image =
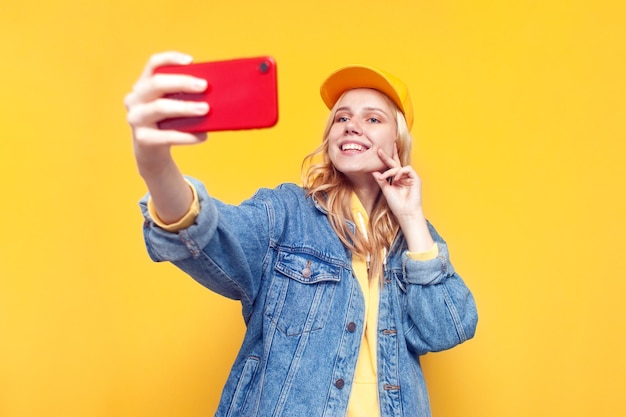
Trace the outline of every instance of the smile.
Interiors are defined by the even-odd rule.
[[[352,142],[348,142],[341,145],[340,148],[342,151],[364,151],[368,149],[366,146],[356,143]]]

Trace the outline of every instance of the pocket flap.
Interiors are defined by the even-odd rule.
[[[324,281],[333,281],[338,282],[340,279],[340,266],[328,263],[311,254],[299,252],[298,253],[286,252],[280,252],[275,267],[277,271],[299,282],[306,284],[311,284]]]

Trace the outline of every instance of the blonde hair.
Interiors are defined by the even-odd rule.
[[[370,266],[368,272],[368,279],[378,278],[383,279],[383,266],[386,253],[393,241],[399,229],[398,223],[381,192],[375,203],[370,216],[367,238],[349,227],[347,221],[357,224],[352,215],[351,198],[354,188],[346,176],[335,168],[330,160],[328,153],[329,140],[328,136],[333,123],[339,98],[331,110],[325,128],[321,145],[304,159],[302,166],[302,182],[308,196],[310,196],[326,211],[330,224],[344,245],[355,254],[363,258],[370,254]],[[400,161],[403,166],[410,164],[412,139],[404,116],[395,104],[385,96],[391,107],[395,112],[394,117],[397,129],[396,144]]]

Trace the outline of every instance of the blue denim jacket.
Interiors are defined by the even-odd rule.
[[[247,330],[240,350],[224,388],[216,416],[345,417],[364,325],[364,298],[352,268],[351,254],[335,234],[324,212],[296,185],[286,183],[273,190],[261,189],[250,199],[237,206],[228,205],[210,198],[201,182],[190,179],[198,191],[201,209],[194,225],[176,233],[169,233],[154,225],[147,212],[146,197],[140,202],[145,217],[144,234],[149,254],[154,261],[171,261],[203,285],[224,296],[240,301]],[[471,338],[475,332],[477,313],[473,297],[450,263],[446,244],[431,226],[431,232],[439,247],[439,257],[428,262],[408,259],[405,239],[400,235],[390,249],[379,304],[377,358],[380,413],[382,417],[400,416],[411,417],[430,416],[429,401],[419,357],[426,353],[450,348]]]

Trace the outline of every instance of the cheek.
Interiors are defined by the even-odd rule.
[[[338,148],[331,142],[329,142],[329,145],[327,151],[327,156],[333,165],[335,165],[339,152]]]
[[[338,124],[334,124],[330,127],[328,135],[330,139],[335,138],[342,135],[344,132],[344,127]]]
[[[393,156],[394,152],[394,145],[396,142],[395,137],[389,138],[391,137],[387,137],[384,141],[381,141],[380,148],[387,154],[391,156]]]

